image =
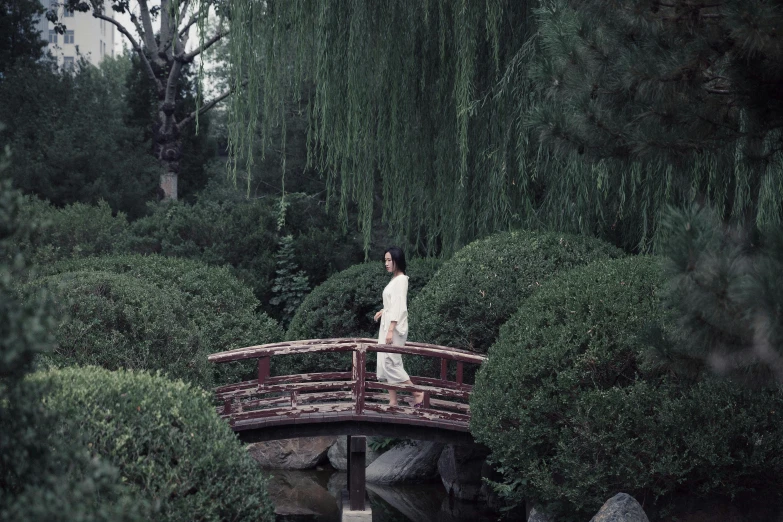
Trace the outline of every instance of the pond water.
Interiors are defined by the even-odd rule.
[[[367,484],[374,522],[495,522],[502,519],[500,514],[492,510],[485,504],[468,503],[450,498],[440,481],[431,483],[384,486]],[[269,470],[271,476],[269,491],[275,506],[277,522],[339,522],[338,498],[341,490],[346,488],[347,474],[325,466],[316,470],[299,471]]]

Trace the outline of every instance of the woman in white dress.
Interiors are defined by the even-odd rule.
[[[392,273],[392,278],[383,291],[383,302],[384,308],[375,314],[374,321],[380,320],[378,343],[399,346],[404,346],[407,338],[408,330],[407,302],[408,278],[405,274],[406,264],[404,254],[399,247],[389,247],[384,254],[384,261],[387,272]],[[409,376],[404,369],[401,355],[397,354],[377,352],[377,379],[392,384],[412,384]],[[414,408],[420,407],[423,397],[423,392],[414,392]],[[397,406],[397,392],[389,389],[390,405]]]

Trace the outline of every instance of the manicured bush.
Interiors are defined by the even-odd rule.
[[[334,275],[311,292],[296,311],[286,335],[289,340],[321,338],[360,337],[377,338],[379,325],[373,321],[374,313],[383,308],[382,291],[391,278],[380,261],[355,265]],[[415,298],[436,272],[442,262],[434,259],[411,259],[408,264],[407,274],[409,278],[408,302]],[[324,354],[318,354],[317,359],[289,357],[274,359],[278,372],[311,371],[325,363]],[[334,356],[327,363],[342,369],[347,363],[347,359]],[[416,328],[416,321],[410,319],[411,329]]]
[[[225,268],[211,267],[195,261],[159,256],[127,255],[64,261],[43,269],[47,275],[36,282],[34,286],[46,286],[54,291],[69,318],[57,330],[58,345],[56,362],[68,364],[93,364],[110,369],[128,368],[166,371],[169,375],[208,387],[213,386],[215,371],[219,382],[234,381],[243,377],[245,365],[212,365],[206,361],[207,354],[244,346],[281,340],[284,334],[274,320],[256,310],[258,303],[250,289],[245,287]]]
[[[24,379],[36,355],[52,349],[54,320],[44,292],[35,292],[26,299],[19,295],[15,283],[26,276],[27,265],[18,248],[19,240],[28,238],[37,223],[23,218],[25,201],[17,191],[11,189],[11,181],[0,178],[0,427],[0,519],[19,522],[58,521],[100,522],[105,521],[139,522],[153,518],[154,513],[143,499],[139,499],[122,484],[117,470],[99,458],[92,459],[70,439],[54,436],[55,429],[66,421],[60,412],[47,411],[42,406],[46,391],[45,387]],[[4,159],[0,153],[0,174],[2,174]]]
[[[127,251],[129,238],[128,222],[124,214],[119,213],[114,217],[108,204],[104,202],[94,205],[76,203],[59,209],[44,201],[28,196],[20,209],[22,219],[40,223],[31,234],[15,239],[18,247],[32,263],[41,265],[72,257],[81,257]]]
[[[643,502],[649,514],[665,507],[678,493],[695,496],[732,495],[749,490],[780,492],[783,479],[783,425],[778,418],[783,407],[783,393],[769,388],[751,391],[729,380],[682,381],[648,363],[647,325],[656,323],[670,333],[673,321],[659,301],[665,283],[656,258],[636,257],[624,259],[599,261],[556,277],[529,298],[503,327],[478,375],[472,401],[471,431],[478,441],[488,446],[505,479],[499,489],[514,500],[534,502],[562,521],[588,520],[606,499],[623,490]]]
[[[623,253],[615,247],[596,239],[563,234],[521,231],[500,233],[472,243],[456,253],[427,284],[417,297],[410,301],[409,314],[412,327],[409,340],[455,347],[485,353],[497,336],[499,328],[516,310],[525,299],[554,275],[598,259],[622,257]]]
[[[59,436],[79,439],[96,455],[101,456],[118,468],[126,484],[134,491],[161,510],[154,519],[164,521],[274,521],[273,509],[266,490],[266,478],[224,421],[218,418],[211,403],[210,393],[187,384],[142,372],[122,371],[112,372],[99,368],[87,367],[56,370],[35,374],[33,378],[49,385],[52,389],[46,399],[46,408],[64,413],[73,421],[59,429]]]

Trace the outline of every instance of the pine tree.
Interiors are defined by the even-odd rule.
[[[724,216],[750,217],[761,223],[780,223],[781,189],[783,185],[783,44],[779,31],[783,18],[783,4],[764,0],[728,0],[717,2],[638,0],[548,0],[538,10],[538,55],[529,72],[543,100],[531,110],[531,124],[545,143],[592,158],[614,158],[672,165],[674,179],[667,190],[690,189],[699,200],[711,200]]]
[[[677,319],[677,331],[659,344],[658,361],[691,378],[697,378],[708,370],[722,374],[738,376],[753,384],[783,383],[783,232],[779,228],[769,229],[760,234],[751,228],[724,224],[712,209],[692,207],[685,210],[669,209],[663,221],[667,236],[665,241],[666,269],[671,281],[668,299]]]
[[[270,300],[270,304],[279,308],[282,324],[287,327],[299,306],[309,291],[308,277],[304,271],[300,270],[294,259],[293,235],[280,236],[276,258],[277,269],[272,291],[275,296]]]

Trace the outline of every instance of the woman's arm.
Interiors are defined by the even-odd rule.
[[[391,320],[389,329],[386,336],[386,344],[392,344],[393,338],[393,333],[395,328],[397,324],[397,321],[392,321]]]

